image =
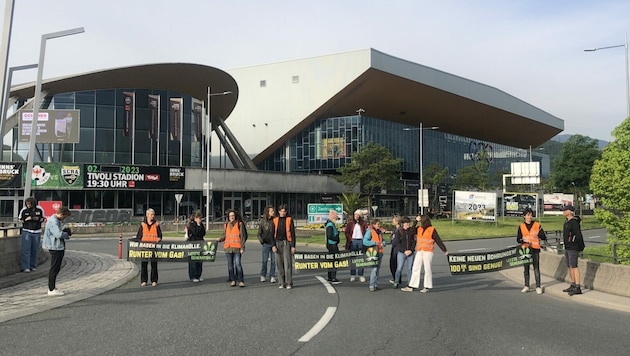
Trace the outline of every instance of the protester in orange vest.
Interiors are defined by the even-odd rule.
[[[420,216],[420,225],[417,229],[417,235],[415,249],[416,250],[413,262],[412,273],[408,286],[400,290],[410,292],[419,287],[422,267],[424,267],[424,287],[419,291],[422,293],[427,293],[433,288],[432,277],[432,264],[434,245],[437,244],[446,256],[448,252],[438,233],[432,225],[430,219],[427,215]]]
[[[385,243],[385,241],[382,237],[383,230],[381,229],[381,225],[380,220],[374,219],[371,226],[367,229],[363,239],[363,246],[376,248],[377,256],[376,254],[377,261],[377,265],[372,268],[370,276],[369,289],[372,292],[378,290],[377,283],[379,272],[380,265],[382,260]]]
[[[278,207],[278,216],[273,218],[274,230],[274,246],[272,247],[272,251],[277,254],[276,259],[277,269],[280,289],[285,288],[290,290],[293,286],[292,277],[293,259],[293,255],[295,252],[296,241],[295,234],[295,227],[292,218],[287,214],[286,205],[283,204]]]
[[[228,269],[228,277],[230,286],[235,287],[238,282],[239,287],[245,287],[243,270],[241,262],[241,257],[245,250],[245,243],[247,239],[247,231],[239,214],[235,211],[230,209],[228,212],[228,222],[225,223],[223,236],[217,241],[224,242],[223,247],[227,259]]]
[[[159,243],[162,239],[162,232],[158,222],[155,219],[155,212],[152,208],[147,209],[145,217],[141,224],[137,233],[137,240],[148,243]],[[144,259],[141,263],[141,272],[140,276],[141,280],[141,286],[146,286],[148,281],[148,261]],[[150,259],[151,267],[151,280],[152,286],[156,286],[158,281],[158,267],[156,259]]]
[[[533,210],[530,208],[525,208],[523,211],[524,222],[520,224],[517,234],[517,240],[524,252],[531,255],[534,271],[534,275],[536,283],[536,294],[542,294],[543,292],[541,285],[540,269],[539,265],[541,245],[539,240],[548,240],[539,222],[533,221]],[[530,264],[524,264],[524,286],[520,292],[527,293],[530,289]]]

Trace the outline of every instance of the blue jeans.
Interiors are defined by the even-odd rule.
[[[228,268],[228,273],[230,282],[231,281],[244,282],[243,269],[241,263],[241,255],[240,251],[235,253],[226,253]]]
[[[276,273],[275,268],[276,268],[275,257],[275,253],[272,253],[272,244],[262,244],[262,262],[260,275],[264,277],[267,275],[267,266],[269,258],[271,258],[271,263],[269,277],[276,277]]]
[[[363,248],[363,240],[361,239],[353,239],[351,242],[351,246],[350,251],[361,251]],[[359,268],[358,271],[358,275],[363,277],[364,273],[364,268]],[[355,276],[357,274],[357,270],[355,269],[351,269],[350,272],[351,276]]]
[[[377,280],[379,273],[379,271],[383,255],[383,253],[378,253],[377,255],[378,259],[378,263],[377,266],[373,267],[371,271],[370,278],[369,287],[376,287],[377,285]]]
[[[20,267],[22,271],[29,269],[33,269],[37,267],[37,262],[40,245],[40,233],[34,233],[23,230],[22,232],[21,245],[21,252]]]
[[[196,261],[189,261],[189,279],[199,279],[201,276],[203,268],[202,269],[203,263],[204,262]]]
[[[411,279],[413,261],[415,255],[412,251],[411,255],[407,256],[403,252],[399,251],[397,255],[397,267],[395,277],[395,281],[397,284],[401,280],[403,267],[406,263],[407,267],[407,280]]]

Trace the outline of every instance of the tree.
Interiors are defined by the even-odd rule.
[[[368,202],[371,206],[370,196],[372,193],[379,192],[384,189],[397,189],[401,187],[400,180],[400,174],[402,159],[398,158],[394,158],[392,153],[385,147],[374,143],[368,143],[357,152],[352,154],[351,162],[342,167],[337,170],[341,175],[335,177],[339,182],[349,187],[353,187],[358,185],[359,192],[368,196]]]
[[[439,185],[444,179],[448,173],[448,167],[441,167],[437,162],[431,162],[423,171],[423,182],[428,185],[429,185],[433,193],[433,198],[430,206],[434,207],[438,207],[438,189]]]
[[[478,190],[483,191],[489,188],[490,182],[488,171],[489,162],[482,160],[475,164],[459,169],[453,183],[453,189],[460,190]]]
[[[615,139],[604,149],[600,158],[594,163],[590,180],[590,188],[599,202],[598,206],[595,210],[595,216],[610,233],[619,239],[623,243],[630,243],[630,196],[627,191],[630,184],[630,137],[630,116],[612,131],[612,135]],[[630,257],[630,247],[619,247],[616,254],[620,257]],[[625,261],[624,264],[630,264],[630,261]]]
[[[352,216],[355,210],[367,207],[368,203],[360,194],[356,193],[342,193],[342,195],[338,196],[338,200],[343,206],[345,212],[347,213],[348,217]]]
[[[563,145],[559,156],[554,162],[554,168],[552,177],[556,191],[563,192],[571,192],[576,193],[589,191],[589,182],[593,165],[596,160],[600,157],[600,152],[598,148],[598,141],[581,135],[573,135]]]

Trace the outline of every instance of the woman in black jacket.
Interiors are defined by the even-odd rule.
[[[202,222],[202,215],[200,211],[198,211],[191,215],[189,222],[186,229],[186,236],[188,241],[203,241],[206,231],[205,227]],[[189,260],[189,278],[192,282],[196,283],[204,280],[201,278],[203,261],[195,261]]]

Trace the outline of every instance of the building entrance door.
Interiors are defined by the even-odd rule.
[[[239,212],[242,216],[243,215],[243,211],[242,198],[240,197],[224,197],[223,200],[223,212],[224,218],[228,219],[227,218],[227,210],[232,209]]]

